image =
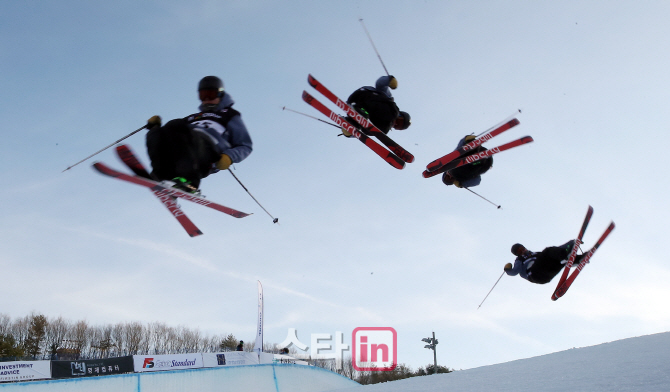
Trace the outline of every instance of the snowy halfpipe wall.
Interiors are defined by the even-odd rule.
[[[285,391],[298,392],[315,392],[346,388],[360,385],[341,375],[317,367],[287,364],[269,364],[265,365],[241,366],[221,368],[211,368],[127,374],[96,377],[0,384],[0,392],[86,392],[90,391],[103,392],[216,392],[225,391],[264,392],[281,392]]]

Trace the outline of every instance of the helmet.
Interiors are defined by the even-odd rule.
[[[198,87],[198,91],[207,90],[218,90],[218,97],[222,97],[224,93],[224,87],[223,83],[221,79],[215,76],[206,76],[199,81]]]
[[[394,128],[398,130],[404,130],[408,128],[411,124],[411,118],[408,112],[400,111],[398,117],[398,118],[402,118],[402,124],[398,124],[396,119],[395,125],[394,123]]]
[[[519,249],[524,248],[526,248],[521,244],[517,243],[513,245],[511,249],[512,254],[516,255],[516,253]]]

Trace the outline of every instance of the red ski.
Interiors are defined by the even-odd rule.
[[[339,108],[345,111],[348,116],[352,118],[362,126],[366,131],[368,133],[375,137],[385,145],[396,155],[404,161],[410,163],[414,161],[414,156],[390,138],[367,119],[348,104],[340,99],[310,74],[308,76],[308,83],[332,102]]]
[[[161,197],[168,196],[172,196],[184,199],[213,209],[237,218],[242,218],[251,215],[210,201],[200,196],[188,193],[155,181],[140,177],[126,174],[112,169],[100,162],[92,164],[96,170],[105,175],[146,187],[152,190],[156,196]]]
[[[434,171],[425,170],[422,174],[424,178],[429,178],[436,175],[479,160],[486,158],[503,151],[526,144],[533,142],[533,138],[530,136],[526,136],[500,146],[496,147],[452,161],[440,167]]]
[[[596,251],[613,230],[616,226],[612,221],[608,227],[596,243],[584,256],[574,272],[562,282],[560,280],[558,287],[552,295],[552,300],[555,301],[566,293],[575,279]],[[565,271],[571,269],[573,258],[566,266],[564,272],[564,276],[567,275]],[[577,240],[575,243],[575,248],[577,247]],[[573,249],[573,253],[577,252]]]
[[[507,122],[506,122],[469,143],[468,143],[446,155],[433,161],[426,166],[426,171],[431,172],[439,170],[443,166],[457,158],[465,153],[474,149],[487,141],[519,124],[519,120],[515,118]]]
[[[309,104],[329,118],[339,126],[345,128],[350,133],[392,166],[398,169],[403,169],[405,165],[405,162],[364,134],[356,127],[345,120],[342,116],[338,115],[328,108],[304,90],[302,96],[302,97],[305,102]]]
[[[588,209],[581,228],[574,245],[569,256],[568,261],[560,279],[557,285],[557,289],[565,282],[569,274],[570,268],[573,264],[576,258],[578,249],[583,242],[582,240],[583,236],[593,214],[593,207],[589,205]]]
[[[194,237],[203,234],[201,230],[188,218],[178,205],[176,197],[161,195],[159,190],[150,189],[158,199],[169,211],[173,215],[186,231],[189,236]],[[126,165],[138,176],[150,179],[150,174],[149,173],[127,145],[120,145],[116,147],[117,154]]]

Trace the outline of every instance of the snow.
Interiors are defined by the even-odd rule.
[[[551,354],[499,364],[452,372],[452,373],[418,377],[386,383],[336,390],[338,392],[425,392],[447,391],[451,392],[472,391],[522,392],[527,391],[587,391],[591,392],[610,391],[670,391],[670,332],[626,339],[584,348],[576,348]]]

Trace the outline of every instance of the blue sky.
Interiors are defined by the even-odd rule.
[[[350,333],[356,327],[389,326],[398,330],[399,361],[417,368],[433,361],[420,339],[437,332],[439,364],[461,369],[669,330],[670,269],[666,256],[668,175],[662,148],[668,143],[669,4],[661,1],[628,2],[568,1],[553,4],[528,1],[365,1],[274,2],[268,1],[54,2],[10,1],[0,4],[0,114],[5,121],[0,156],[5,182],[0,227],[3,312],[17,318],[33,311],[98,324],[126,321],[158,321],[251,340],[255,329],[256,279],[265,285],[266,341],[281,343],[291,327],[304,343],[311,333]],[[155,113],[167,120],[197,112],[197,80],[208,74],[220,75],[251,133],[255,152],[234,168],[237,176],[282,225],[275,225],[227,172],[205,179],[202,192],[213,200],[255,215],[239,220],[184,201],[181,207],[205,234],[191,239],[147,190],[100,176],[89,167],[96,159],[123,168],[111,149],[62,174],[65,168],[143,125]],[[356,141],[337,137],[337,129],[283,110],[282,106],[319,116],[300,99],[303,88],[325,102],[305,81],[309,72],[342,98],[360,86],[372,84],[384,71],[358,19],[363,18],[390,73],[397,77],[396,103],[412,115],[413,126],[389,135],[415,155],[416,161],[398,172]],[[549,299],[555,284],[535,285],[505,275],[479,311],[477,307],[512,257],[508,248],[517,241],[536,251],[575,237],[589,203],[596,209],[584,241],[590,247],[612,219],[618,226],[565,297],[554,303]],[[476,191],[503,207],[499,210],[469,193],[420,176],[427,163],[451,151],[463,134],[482,132],[521,108],[520,125],[488,143],[490,147],[530,134],[536,142],[499,155]],[[143,131],[126,140],[148,165]]]

